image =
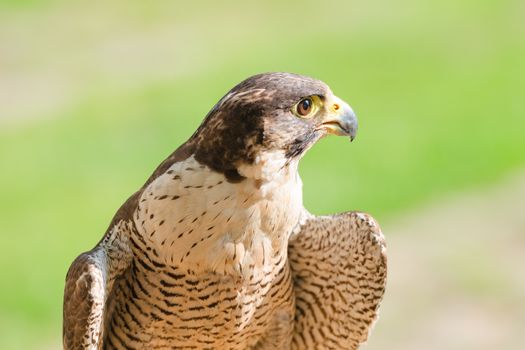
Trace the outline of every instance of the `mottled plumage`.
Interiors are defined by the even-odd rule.
[[[285,73],[268,73],[252,77],[237,85],[216,104],[191,138],[160,165],[141,188],[119,209],[102,240],[90,251],[82,254],[74,261],[67,275],[64,299],[64,349],[183,348],[188,349],[355,349],[365,340],[374,321],[385,286],[386,264],[384,240],[377,223],[368,215],[355,212],[319,217],[309,214],[302,206],[302,185],[297,169],[300,158],[319,139],[329,133],[354,137],[358,124],[350,107],[335,96],[324,83],[307,77]]]

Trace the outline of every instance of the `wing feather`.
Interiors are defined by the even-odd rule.
[[[296,302],[296,321],[292,349],[357,349],[359,345],[367,340],[369,332],[377,316],[379,304],[384,293],[387,268],[386,250],[384,238],[378,225],[373,218],[366,214],[355,212],[348,212],[343,214],[316,217],[309,214],[304,222],[290,239],[289,246],[289,259],[293,273]]]
[[[81,254],[72,264],[67,274],[64,296],[63,315],[63,343],[64,349],[97,349],[102,335],[102,324],[104,317],[104,308],[107,276],[106,269],[105,255],[103,249],[96,248],[89,252]]]

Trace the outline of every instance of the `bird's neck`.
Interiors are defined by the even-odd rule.
[[[300,184],[300,179],[298,173],[298,161],[295,159],[290,159],[285,156],[285,152],[280,150],[270,151],[259,152],[252,164],[242,164],[236,168],[239,174],[243,177],[254,182],[256,186],[256,191],[260,196],[265,197],[269,195],[276,190],[283,186],[292,185],[296,182]]]
[[[238,183],[228,182],[224,176],[198,163],[193,157],[175,164],[146,188],[140,200],[139,211],[135,219],[140,233],[164,259],[166,263],[222,273],[246,273],[245,266],[253,266],[263,269],[265,265],[270,264],[273,258],[286,251],[288,239],[302,211],[302,184],[297,172],[297,163],[286,164],[278,154],[262,154],[252,165],[239,167],[239,171],[246,178]]]

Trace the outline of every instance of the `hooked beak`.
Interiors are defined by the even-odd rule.
[[[329,111],[317,129],[324,129],[327,133],[339,136],[349,136],[352,142],[356,136],[358,125],[357,117],[352,109],[348,104],[336,97],[335,97],[328,107]]]

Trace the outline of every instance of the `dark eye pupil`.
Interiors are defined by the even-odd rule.
[[[311,107],[311,99],[307,98],[308,99],[305,99],[300,102],[298,110],[299,114],[304,115],[308,114],[309,111]]]
[[[303,109],[309,109],[310,105],[310,100],[306,99],[307,100],[303,100],[302,105]]]

